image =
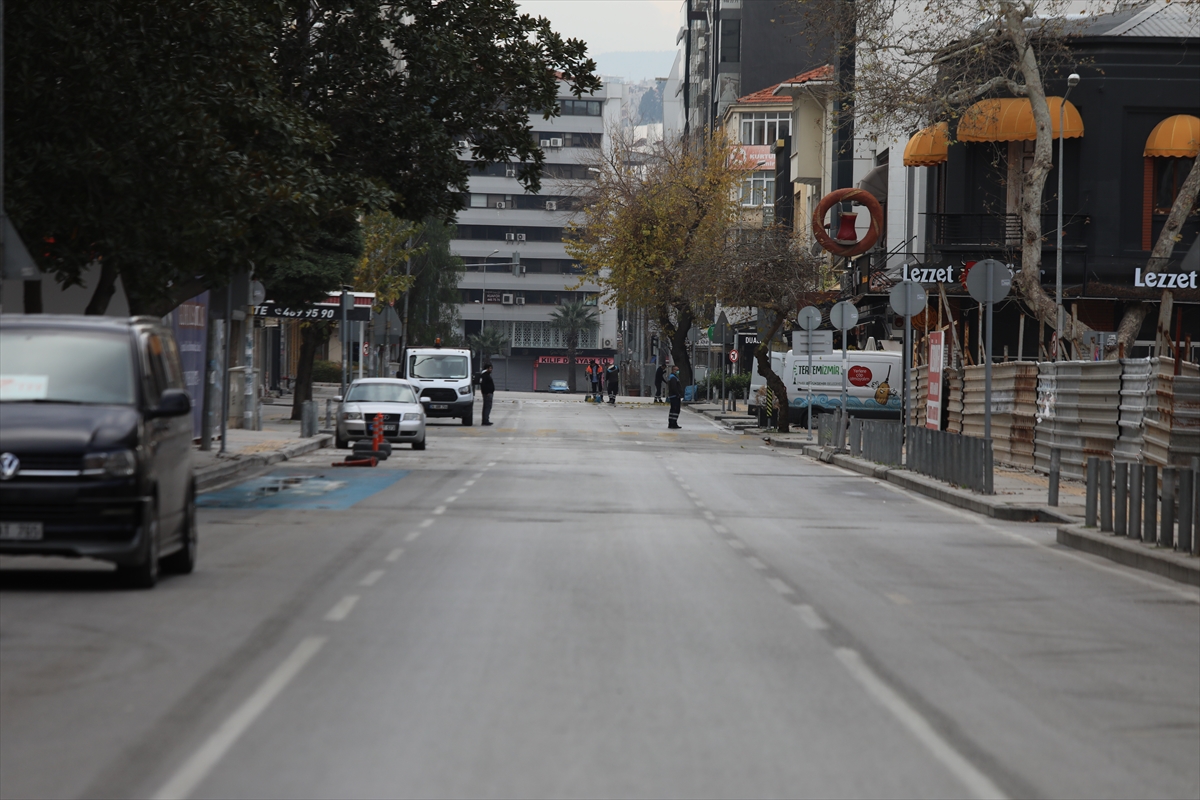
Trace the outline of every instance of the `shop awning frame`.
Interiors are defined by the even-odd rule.
[[[970,142],[1031,141],[1036,139],[1037,131],[1030,100],[1026,98],[989,98],[978,102],[966,110],[959,122],[956,137],[959,141]],[[1084,136],[1084,126],[1081,116],[1076,108],[1069,100],[1065,102],[1064,138],[1078,138]],[[1062,97],[1046,97],[1049,108],[1052,138],[1059,139],[1059,120]]]
[[[903,165],[907,167],[920,166],[928,167],[947,162],[949,142],[948,126],[946,122],[940,122],[919,131],[913,135],[905,147],[903,157]]]
[[[1166,118],[1157,124],[1147,139],[1144,152],[1144,157],[1174,157],[1195,158],[1200,152],[1200,117],[1181,114]]]

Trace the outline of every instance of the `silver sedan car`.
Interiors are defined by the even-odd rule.
[[[384,440],[393,443],[411,443],[414,450],[424,450],[426,446],[426,417],[422,403],[426,398],[418,398],[418,392],[408,381],[388,378],[360,379],[351,384],[345,397],[336,398],[340,404],[337,420],[336,444],[338,448],[347,448],[353,441],[372,438],[372,425],[380,414]]]

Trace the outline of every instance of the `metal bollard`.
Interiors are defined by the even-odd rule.
[[[1142,522],[1143,478],[1143,470],[1141,465],[1134,463],[1130,465],[1130,482],[1128,516],[1127,535],[1130,539],[1141,540]]]
[[[1155,544],[1157,532],[1157,497],[1158,469],[1156,465],[1143,465],[1143,474],[1144,501],[1143,508],[1144,515],[1143,534],[1143,541]]]
[[[1162,505],[1159,541],[1160,546],[1167,548],[1174,548],[1175,504],[1175,490],[1176,470],[1172,467],[1164,467],[1162,471],[1162,490],[1161,501]]]
[[[1113,520],[1114,524],[1114,533],[1119,536],[1127,536],[1128,490],[1128,463],[1118,461],[1115,465],[1115,508]]]
[[[1194,478],[1193,470],[1189,468],[1180,471],[1179,489],[1178,550],[1182,553],[1190,553],[1193,545],[1192,539],[1193,534]]]
[[[1098,484],[1099,458],[1095,456],[1088,456],[1086,464],[1085,527],[1095,527],[1097,520],[1097,506]]]
[[[1048,500],[1048,505],[1055,507],[1059,505],[1059,487],[1061,468],[1061,448],[1052,448],[1050,460]]]
[[[1113,509],[1112,496],[1113,492],[1112,473],[1113,463],[1107,459],[1100,462],[1099,467],[1099,523],[1101,532],[1113,532]]]
[[[310,438],[316,435],[318,422],[317,409],[315,401],[309,400],[303,402],[301,412],[301,438]]]

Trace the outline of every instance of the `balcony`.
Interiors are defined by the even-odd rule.
[[[931,226],[931,244],[935,250],[944,251],[997,250],[1016,250],[1020,248],[1023,234],[1023,227],[1020,216],[1016,214],[961,214],[941,213],[927,215]],[[1090,216],[1077,214],[1071,215],[1064,214],[1063,227],[1063,249],[1080,250],[1085,249],[1085,237]],[[1057,216],[1052,214],[1041,217],[1043,248],[1053,249],[1057,242]]]

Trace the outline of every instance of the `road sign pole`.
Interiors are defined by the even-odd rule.
[[[904,391],[902,397],[902,415],[901,424],[902,438],[908,424],[911,413],[911,367],[913,345],[912,340],[911,313],[905,313],[904,348],[904,366],[903,370],[904,382]],[[906,292],[911,300],[911,287],[906,286]],[[905,307],[911,312],[912,302],[908,302]]]
[[[813,349],[812,345],[811,330],[807,334],[809,338],[808,345],[808,415],[808,441],[812,442],[813,436],[813,415],[814,417],[812,384],[813,378]]]
[[[994,273],[994,267],[997,262],[993,259],[986,259],[984,262],[986,266],[986,328],[985,351],[985,415],[984,438],[991,440],[992,368],[993,328],[993,317],[994,295],[993,287]]]

